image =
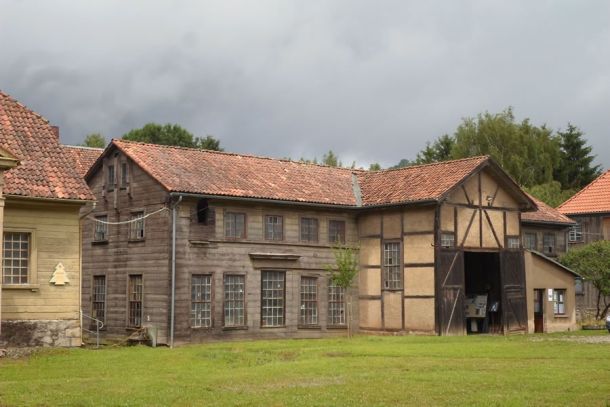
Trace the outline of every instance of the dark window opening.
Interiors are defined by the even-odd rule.
[[[209,221],[208,217],[209,215],[209,207],[208,200],[206,199],[201,199],[197,201],[196,211],[197,209],[197,222],[205,225],[208,225]]]

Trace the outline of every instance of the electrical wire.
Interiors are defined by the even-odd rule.
[[[118,225],[127,224],[140,221],[158,213],[165,211],[169,211],[169,208],[165,207],[163,207],[151,213],[150,213],[143,216],[125,221],[113,222],[103,221],[94,217],[88,216],[86,217],[98,223],[109,225]]]

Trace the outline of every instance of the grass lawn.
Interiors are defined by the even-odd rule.
[[[112,347],[99,350],[85,349],[61,349],[41,351],[28,358],[16,360],[0,359],[0,405],[147,405],[263,405],[268,406],[301,405],[331,406],[336,405],[520,405],[551,405],[610,406],[610,341],[604,341],[609,333],[605,332],[527,336],[433,337],[410,336],[396,337],[359,336],[352,339],[286,340],[219,343],[183,346],[175,349],[138,347]]]

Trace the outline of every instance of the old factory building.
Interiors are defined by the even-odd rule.
[[[313,337],[345,333],[348,314],[359,331],[417,332],[443,334],[532,332],[574,328],[574,275],[534,248],[525,255],[522,226],[528,216],[528,228],[557,231],[558,240],[572,222],[564,217],[548,224],[558,214],[551,208],[539,206],[488,156],[375,172],[332,167],[251,156],[113,140],[84,176],[98,201],[83,210],[83,310],[103,322],[105,337],[122,337],[141,327],[153,327],[159,343],[200,341],[214,338]],[[353,312],[347,313],[346,293],[331,282],[327,268],[334,263],[333,248],[339,245],[358,248],[360,271],[353,288]]]

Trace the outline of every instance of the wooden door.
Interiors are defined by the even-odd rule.
[[[544,333],[544,289],[534,289],[534,333]]]
[[[502,309],[505,333],[517,332],[521,331],[526,333],[527,327],[527,314],[525,288],[525,283],[524,260],[522,251],[504,251],[501,255],[501,274],[500,279],[502,286]]]
[[[463,251],[455,250],[440,250],[437,265],[437,276],[438,310],[438,327],[440,335],[464,335],[466,331],[465,327],[464,304],[465,291],[464,274],[464,260]]]

